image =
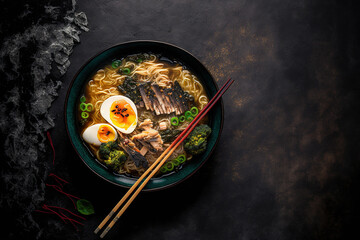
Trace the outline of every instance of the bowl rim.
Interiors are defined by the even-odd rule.
[[[87,65],[94,59],[103,53],[107,51],[120,45],[135,43],[156,43],[170,46],[178,49],[188,54],[192,57],[201,65],[202,65],[211,77],[217,91],[220,90],[215,79],[211,73],[201,61],[190,52],[176,45],[167,42],[154,40],[133,40],[131,41],[127,41],[115,44],[100,51],[87,60],[79,69],[75,74],[70,83],[68,87],[67,92],[65,97],[64,108],[64,119],[67,135],[73,148],[78,156],[87,167],[94,173],[101,178],[112,184],[127,189],[131,188],[129,186],[125,186],[115,182],[111,181],[98,173],[88,165],[77,150],[71,138],[68,126],[67,117],[67,108],[69,96],[74,83],[78,76]],[[164,186],[148,189],[142,189],[142,191],[149,192],[157,191],[167,189],[172,187],[188,179],[200,169],[208,160],[212,155],[219,142],[221,134],[223,129],[224,117],[224,105],[221,97],[219,102],[221,110],[221,118],[219,132],[214,145],[210,151],[207,157],[202,161],[200,165],[189,174],[180,180]]]

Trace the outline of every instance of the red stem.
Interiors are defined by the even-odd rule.
[[[76,205],[74,200],[72,199],[74,198],[78,200],[79,198],[80,200],[80,198],[70,194],[63,191],[62,188],[56,185],[47,184],[45,185],[53,188],[57,191],[67,196],[72,202],[74,206],[75,209],[76,207]]]
[[[45,210],[47,210],[48,211],[36,210],[34,211],[47,214],[54,214],[56,215],[63,220],[65,224],[67,224],[66,220],[70,222],[75,228],[77,230],[78,230],[77,226],[74,224],[76,223],[80,225],[84,225],[84,224],[66,215],[63,211],[65,211],[71,214],[84,220],[86,220],[86,219],[76,214],[75,214],[69,210],[61,207],[45,205],[45,204],[41,207]],[[53,210],[56,209],[57,211]]]
[[[68,220],[74,227],[78,232],[78,229],[75,223],[82,225],[84,225],[84,224],[72,218],[65,214],[66,212],[70,214],[83,220],[87,220],[84,217],[80,216],[65,208],[55,206],[51,206],[43,204],[42,208],[47,211],[38,210],[34,210],[37,212],[47,214],[54,214],[58,216],[66,225]],[[72,199],[80,199],[80,198],[71,194],[67,193],[63,191],[63,183],[69,183],[69,182],[63,179],[52,173],[51,173],[47,176],[53,177],[55,181],[58,185],[49,184],[45,184],[46,186],[51,187],[57,191],[65,195],[71,200],[73,204],[75,209],[76,209],[76,205],[74,200]],[[54,150],[49,132],[47,132],[47,134],[53,149]],[[55,158],[55,150],[54,152],[54,160]]]
[[[54,166],[55,156],[55,150],[52,140],[51,136],[49,131],[47,131],[47,136],[50,143],[51,147],[53,151],[53,164]]]
[[[48,214],[52,214],[54,213],[46,211],[38,210],[33,210],[36,212]]]
[[[52,173],[51,173],[48,175],[54,177],[54,178],[62,181],[66,183],[70,183],[69,182]]]
[[[43,208],[43,209],[48,210],[55,214],[63,220],[66,225],[66,218],[65,218],[55,211],[50,208],[46,205],[44,203]]]
[[[55,180],[58,185],[62,188],[63,188],[63,186],[62,182],[55,178],[54,180]]]
[[[64,210],[75,216],[84,220],[87,220],[85,218],[81,216],[76,214],[69,210],[65,208],[54,206],[48,206],[51,207],[56,208],[62,210]]]
[[[60,210],[59,209],[59,213],[67,220],[73,225],[77,232],[78,230],[78,229],[76,225],[75,226],[74,222],[79,224],[82,225],[83,225],[83,224],[67,216]]]
[[[67,214],[62,213],[64,212],[59,211],[61,215],[62,214],[64,216],[70,221],[77,223],[81,225],[85,225],[84,224],[74,219],[67,216],[65,215]]]

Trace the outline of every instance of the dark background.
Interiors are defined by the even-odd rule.
[[[34,215],[35,219],[43,229],[43,238],[55,239],[98,239],[92,232],[110,210],[124,194],[125,190],[110,184],[94,175],[81,161],[73,149],[66,134],[63,111],[67,89],[76,72],[90,57],[115,44],[132,40],[157,40],[172,43],[193,53],[209,70],[220,86],[230,77],[237,80],[223,98],[225,111],[223,132],[214,154],[198,172],[186,181],[170,189],[148,193],[142,193],[125,213],[108,235],[108,239],[293,239],[345,239],[354,234],[358,235],[359,205],[359,72],[359,10],[354,1],[270,1],[266,0],[220,1],[127,1],[79,0],[76,9],[86,13],[89,23],[89,31],[81,34],[81,43],[76,46],[70,58],[71,64],[67,72],[62,78],[63,85],[59,91],[59,96],[52,104],[50,112],[55,118],[55,126],[51,131],[56,152],[56,165],[50,169],[71,182],[67,191],[92,201],[95,207],[96,214],[88,217],[78,233],[70,225],[61,230],[45,226],[49,220],[61,221],[50,216]],[[14,19],[5,23],[2,36],[9,36],[31,25],[31,21],[18,22]],[[48,190],[45,201],[59,195]],[[8,236],[13,236],[19,230],[8,227]],[[46,158],[51,167],[52,154],[50,147]],[[59,196],[60,203],[69,205],[69,200]],[[10,223],[16,221],[9,215]]]

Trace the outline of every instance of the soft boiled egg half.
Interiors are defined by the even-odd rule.
[[[105,143],[111,141],[113,141],[117,139],[117,134],[115,129],[110,125],[106,123],[101,123],[99,124],[95,124],[86,128],[82,135],[84,141],[88,143],[96,146],[100,146],[102,144],[100,143]]]
[[[119,95],[115,95],[117,96],[112,96],[105,100],[101,105],[100,112],[103,118],[121,132],[128,134],[134,131],[136,127],[137,123],[137,110],[135,104],[129,98]]]

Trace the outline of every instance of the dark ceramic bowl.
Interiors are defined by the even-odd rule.
[[[173,45],[167,43],[152,41],[134,41],[117,45],[103,51],[92,58],[84,64],[75,76],[69,87],[65,103],[65,119],[68,135],[73,146],[79,156],[88,167],[95,173],[102,178],[114,184],[128,188],[132,186],[138,179],[120,175],[116,175],[110,172],[94,158],[80,137],[76,115],[77,108],[79,97],[82,93],[85,84],[94,74],[97,70],[110,63],[114,59],[118,59],[127,55],[148,52],[161,55],[169,59],[175,59],[186,67],[199,78],[206,90],[209,97],[212,98],[218,90],[218,86],[209,72],[196,58],[186,51]],[[223,120],[223,106],[222,101],[215,105],[213,109],[209,112],[210,126],[213,131],[208,141],[208,145],[205,153],[192,159],[193,160],[187,162],[179,172],[158,178],[154,178],[149,181],[144,190],[158,190],[172,186],[186,179],[196,172],[206,161],[210,156],[214,149],[219,139],[222,130]]]

